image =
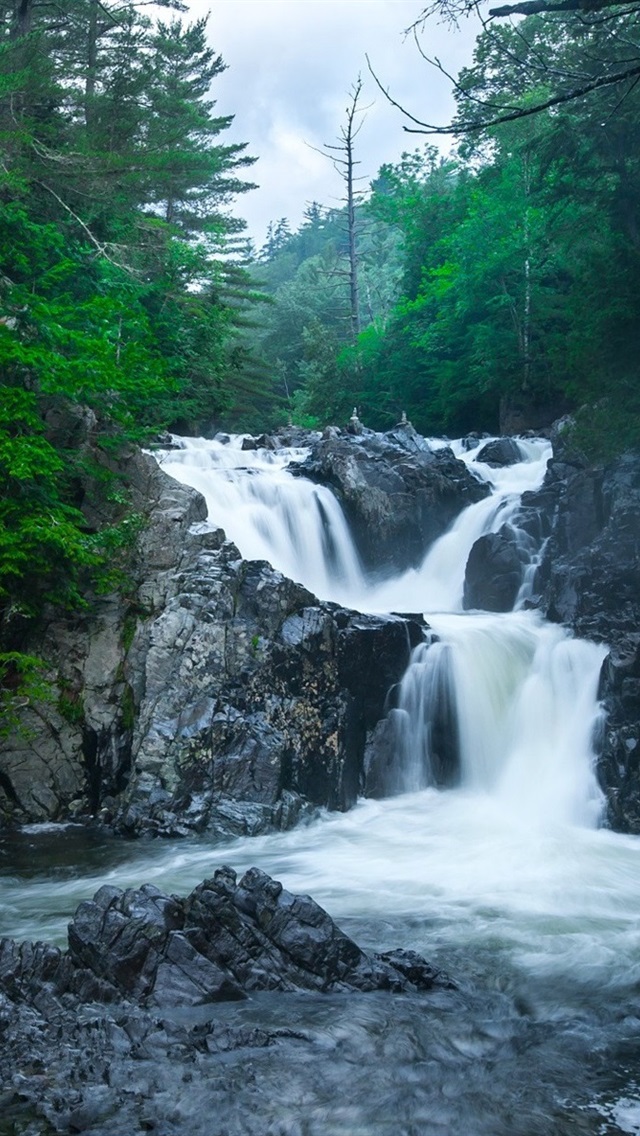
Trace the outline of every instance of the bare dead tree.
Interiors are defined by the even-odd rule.
[[[340,129],[337,144],[325,144],[318,152],[329,158],[345,183],[345,199],[346,208],[349,268],[348,273],[349,282],[350,314],[352,335],[355,341],[361,330],[358,268],[357,231],[357,217],[356,213],[359,195],[356,183],[366,179],[356,176],[355,167],[361,163],[355,158],[355,143],[364,121],[361,117],[368,108],[359,106],[362,89],[362,79],[359,75],[350,92],[351,98],[345,112],[346,118]]]

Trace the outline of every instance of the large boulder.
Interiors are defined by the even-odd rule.
[[[467,561],[464,588],[463,608],[502,612],[512,611],[523,580],[523,570],[529,558],[519,543],[517,534],[511,526],[504,525],[497,533],[488,533],[479,538],[473,545]]]
[[[555,482],[556,503],[551,533],[540,570],[539,583],[543,591],[544,605],[549,617],[568,624],[579,634],[610,643],[639,625],[640,605],[640,547],[638,538],[640,509],[640,456],[627,454],[604,468],[586,468],[566,462],[552,463],[550,476]]]
[[[152,1131],[169,1135],[279,1132],[282,1113],[274,1104],[274,1119],[265,1125],[265,1110],[294,1066],[307,1095],[306,1067],[335,1072],[336,1047],[345,1048],[345,1023],[365,1020],[372,1039],[393,1009],[389,999],[402,992],[404,1001],[395,1009],[403,1022],[407,1006],[417,1017],[468,1012],[469,989],[457,993],[453,983],[416,952],[401,949],[380,954],[360,948],[309,896],[292,894],[255,867],[237,881],[231,868],[222,868],[185,898],[170,896],[149,885],[125,891],[106,886],[79,907],[70,926],[68,951],[43,943],[0,942],[0,1128],[3,1132],[120,1134]],[[347,1046],[345,1067],[362,1055],[362,1040]],[[373,991],[380,991],[372,1005],[365,1005]]]
[[[254,834],[270,827],[290,827],[307,803],[342,810],[354,804],[362,787],[364,751],[367,735],[384,712],[387,688],[399,680],[423,628],[417,619],[367,617],[318,603],[301,587],[286,580],[263,563],[234,561],[233,609],[223,618],[217,598],[209,607],[199,587],[194,596],[181,595],[164,610],[167,620],[176,620],[177,635],[147,644],[149,631],[156,637],[156,628],[142,629],[130,663],[143,684],[134,770],[115,821],[118,828],[132,835],[150,830],[172,836],[206,829],[215,836]],[[222,548],[217,568],[226,578],[228,548]],[[185,609],[192,620],[186,630],[180,618]],[[376,679],[367,680],[375,667]]]
[[[387,437],[368,431],[356,437],[346,435],[332,436],[311,442],[311,454],[292,471],[332,488],[347,515],[363,563],[372,574],[383,576],[418,565],[433,542],[446,531],[464,507],[480,500],[490,492],[487,484],[476,478],[448,447],[433,450],[409,428],[400,426]]]
[[[522,461],[522,454],[517,442],[513,437],[500,437],[486,443],[479,452],[476,459],[479,462],[485,463],[492,467],[506,467]]]

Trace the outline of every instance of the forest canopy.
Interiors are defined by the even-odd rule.
[[[582,5],[583,11],[556,12],[553,4],[542,4],[539,11],[509,24],[485,20],[471,63],[455,80],[456,116],[446,130],[459,138],[447,159],[429,144],[382,168],[358,206],[362,331],[355,341],[350,333],[344,280],[345,212],[315,208],[296,234],[275,227],[263,251],[266,279],[276,299],[263,345],[301,420],[321,424],[357,404],[367,425],[387,428],[405,410],[418,428],[428,433],[540,426],[566,411],[578,412],[582,444],[597,458],[639,441],[638,369],[640,356],[640,170],[638,158],[640,76],[575,93],[576,85],[640,54],[640,6]],[[573,98],[547,106],[556,93],[572,88]],[[458,16],[470,6],[465,2],[449,5],[449,15]],[[415,115],[410,129],[428,134]]]
[[[522,16],[506,22],[485,15],[471,64],[452,80],[458,111],[446,129],[458,140],[447,157],[425,142],[380,169],[369,185],[347,179],[345,201],[330,207],[314,201],[296,232],[283,217],[271,225],[264,247],[254,256],[230,207],[249,187],[253,160],[243,144],[225,141],[233,116],[217,114],[214,88],[226,64],[210,45],[206,19],[189,22],[181,0],[0,0],[0,478],[0,687],[14,693],[33,680],[35,661],[20,653],[21,634],[48,604],[84,604],[88,590],[119,587],[116,568],[138,525],[108,458],[124,437],[143,439],[162,427],[188,432],[277,427],[287,417],[308,427],[346,421],[355,405],[367,426],[386,430],[405,413],[424,434],[537,427],[570,410],[581,447],[597,461],[638,442],[640,417],[640,5],[532,0],[509,6]],[[437,13],[457,19],[469,7],[468,0],[437,0]],[[343,158],[348,129],[337,121],[334,141]],[[425,115],[414,115],[409,130],[433,132]],[[92,445],[77,447],[78,432]]]

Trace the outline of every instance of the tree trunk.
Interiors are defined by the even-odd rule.
[[[523,370],[522,391],[528,391],[530,387],[531,359],[531,319],[532,297],[531,274],[531,244],[529,206],[531,187],[531,175],[528,155],[524,157],[524,192],[525,196],[524,213],[524,229],[525,251],[524,272],[525,286],[523,312],[522,335]]]
[[[356,124],[356,116],[359,112],[358,102],[362,88],[362,82],[360,75],[354,86],[351,102],[346,111],[346,124],[340,130],[340,143],[336,145],[328,145],[320,152],[330,158],[346,184],[346,199],[348,251],[349,266],[347,274],[349,281],[349,307],[352,338],[356,341],[361,329],[358,269],[356,212],[357,196],[355,183],[358,179],[355,175],[355,167],[358,163],[354,156],[354,144],[362,123]],[[337,157],[328,151],[336,151],[345,157]]]
[[[88,128],[91,125],[97,73],[98,40],[98,0],[90,0],[89,7],[89,19],[87,49],[87,68],[85,82],[85,93],[84,104],[85,124]]]
[[[355,98],[352,106],[348,124],[347,141],[347,214],[349,262],[350,309],[352,334],[355,341],[361,331],[360,318],[358,270],[354,181],[353,140],[352,134],[353,114],[355,110]]]
[[[13,18],[11,30],[11,38],[16,39],[28,35],[31,31],[34,0],[14,0],[13,14]]]

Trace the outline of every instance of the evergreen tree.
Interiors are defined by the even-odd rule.
[[[115,548],[125,547],[135,525],[120,491],[112,494],[99,448],[114,444],[116,428],[136,436],[180,419],[196,427],[259,396],[265,385],[240,338],[244,311],[255,292],[242,264],[229,255],[242,223],[227,216],[229,202],[247,187],[237,173],[250,162],[243,145],[225,145],[218,140],[232,119],[214,116],[208,88],[224,65],[205,43],[205,22],[154,24],[148,4],[96,0],[20,0],[0,4],[0,482],[0,689],[11,699],[25,677],[33,681],[33,661],[21,656],[23,621],[37,619],[44,603],[78,603],[88,587],[114,587]],[[87,476],[86,459],[63,445],[48,429],[49,416],[63,408],[74,419],[90,422],[97,464]],[[98,499],[84,515],[78,507],[89,483]],[[180,11],[185,5],[168,0],[161,7]],[[97,515],[110,518],[110,524],[96,525]]]

